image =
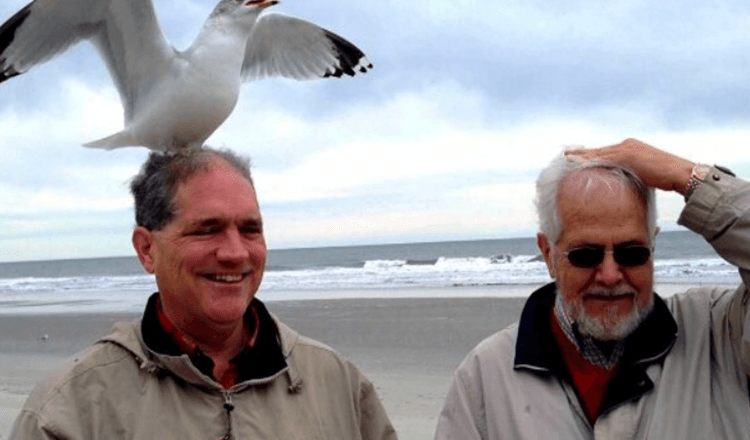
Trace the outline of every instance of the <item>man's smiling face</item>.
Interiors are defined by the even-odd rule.
[[[245,310],[260,286],[267,254],[260,212],[253,184],[221,159],[213,159],[210,169],[199,172],[179,186],[173,199],[176,215],[162,230],[149,231],[151,242],[146,269],[155,275],[164,309],[175,322],[193,328],[242,322]]]

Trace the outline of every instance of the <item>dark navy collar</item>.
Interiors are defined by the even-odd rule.
[[[624,401],[638,396],[653,388],[653,384],[645,373],[646,367],[654,363],[662,362],[672,347],[677,336],[678,327],[664,301],[654,293],[654,308],[644,321],[626,340],[625,352],[619,366],[619,372],[610,384],[602,413]],[[554,375],[570,381],[570,377],[554,338],[551,327],[551,315],[555,300],[556,290],[555,283],[550,283],[533,292],[524,306],[518,327],[514,365],[515,370],[526,370],[543,375]]]
[[[551,327],[551,312],[554,306],[556,287],[553,282],[540,288],[531,294],[524,306],[518,326],[518,333],[516,344],[514,368],[528,368],[537,372],[560,373],[567,375],[559,349],[555,343]]]
[[[260,322],[260,329],[255,344],[251,349],[246,348],[235,358],[238,365],[238,382],[271,376],[286,367],[286,360],[283,354],[276,324],[264,305],[260,300],[254,298],[245,315],[246,322],[253,319],[250,307],[254,307]],[[156,307],[158,292],[149,297],[141,324],[141,330],[145,344],[152,350],[158,353],[176,356],[183,354],[178,346],[159,324]],[[201,353],[189,358],[199,370],[209,377],[213,377],[213,361],[207,356]]]

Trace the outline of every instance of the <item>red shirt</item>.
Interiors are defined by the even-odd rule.
[[[194,339],[180,331],[169,319],[165,314],[159,297],[157,300],[156,305],[158,322],[163,330],[176,344],[180,351],[188,355],[195,364],[205,364],[206,360],[201,358],[211,358],[201,351],[197,343]],[[229,366],[222,375],[218,378],[213,377],[213,360],[211,360],[211,368],[200,369],[205,373],[210,371],[210,376],[220,384],[223,388],[228,389],[237,384],[238,380],[238,359],[242,351],[230,361]],[[252,304],[249,309],[252,314],[252,320],[253,324],[252,333],[248,336],[246,347],[243,351],[248,350],[252,350],[258,337],[260,328],[258,314]]]
[[[589,421],[593,425],[599,415],[607,390],[610,381],[617,374],[618,366],[608,370],[592,363],[585,359],[574,344],[566,335],[554,315],[554,309],[551,314],[552,332],[562,355],[564,363],[567,368],[580,401]]]

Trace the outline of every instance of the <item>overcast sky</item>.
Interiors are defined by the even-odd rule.
[[[271,9],[304,18],[340,34],[361,48],[376,67],[370,73],[353,78],[300,82],[276,79],[244,84],[236,110],[208,141],[211,146],[228,147],[251,156],[269,247],[276,248],[517,237],[534,235],[533,183],[539,171],[565,145],[602,146],[633,136],[695,161],[723,164],[750,178],[750,4],[746,0],[706,1],[685,0],[639,1],[552,0],[416,1],[285,0]],[[122,108],[105,67],[89,43],[82,43],[48,63],[0,85],[0,261],[131,255],[130,236],[134,221],[127,185],[148,153],[143,147],[100,152],[79,146],[122,129]],[[153,0],[168,39],[178,50],[187,48],[215,3],[211,0]],[[677,195],[660,196],[660,224],[667,230],[674,224],[682,203]],[[24,0],[1,0],[0,22],[28,3]]]

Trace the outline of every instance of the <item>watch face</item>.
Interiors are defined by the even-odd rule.
[[[702,181],[705,180],[705,179],[708,174],[711,168],[707,165],[701,164],[696,164],[693,169],[692,176],[690,177],[695,178],[696,178]]]

